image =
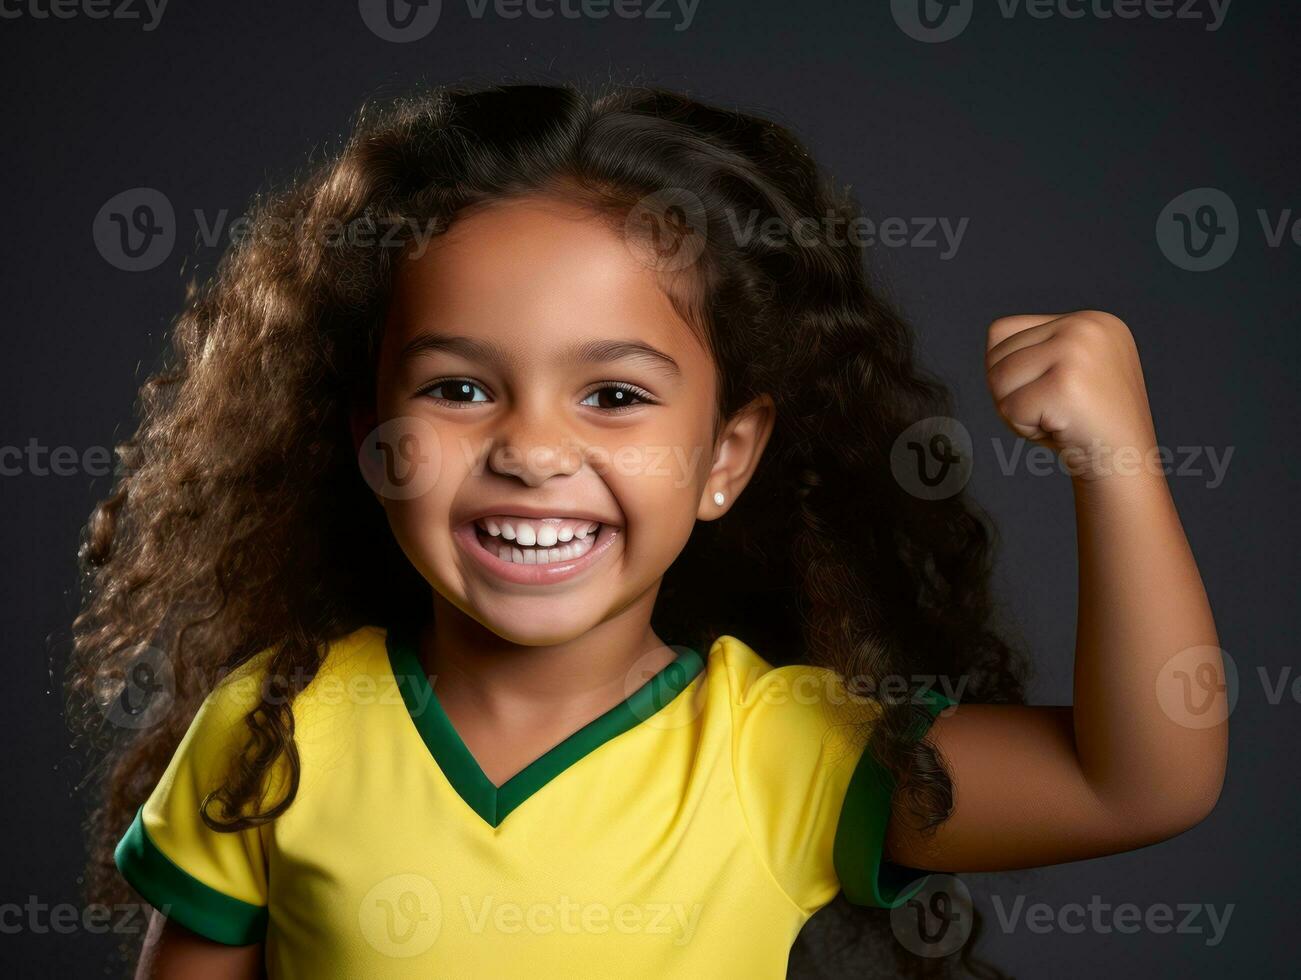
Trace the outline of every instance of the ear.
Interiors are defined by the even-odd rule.
[[[697,515],[699,520],[715,520],[730,508],[749,481],[757,467],[774,428],[776,415],[775,404],[771,396],[765,393],[757,397],[733,415],[725,424],[716,442],[714,461],[703,488]],[[723,493],[723,504],[716,503],[713,496],[718,492]]]

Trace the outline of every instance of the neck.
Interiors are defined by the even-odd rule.
[[[677,654],[650,629],[650,612],[657,589],[648,593],[615,616],[574,639],[555,644],[525,645],[506,640],[434,593],[434,612],[419,633],[419,659],[435,686],[439,702],[452,714],[472,715],[489,726],[510,728],[555,725],[563,729],[574,723],[582,724],[619,703],[675,659]]]

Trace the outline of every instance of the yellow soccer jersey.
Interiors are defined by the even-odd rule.
[[[292,805],[271,822],[237,832],[215,832],[200,819],[200,803],[222,780],[227,762],[247,736],[242,716],[258,697],[265,652],[223,680],[206,699],[158,784],[115,849],[116,866],[146,900],[189,929],[226,944],[263,943],[271,978],[519,976],[553,978],[785,977],[790,946],[806,920],[841,890],[856,904],[896,907],[921,888],[926,874],[881,861],[892,788],[890,778],[850,736],[852,720],[875,717],[876,705],[848,697],[839,676],[823,667],[771,665],[732,635],[715,640],[706,657],[687,647],[655,676],[630,679],[628,698],[548,750],[499,787],[486,777],[444,713],[417,656],[412,626],[364,627],[332,644],[321,670],[293,705],[302,781]],[[931,717],[952,701],[932,692],[926,699]],[[266,799],[280,800],[277,776]]]

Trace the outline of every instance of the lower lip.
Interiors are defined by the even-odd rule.
[[[593,545],[584,555],[572,560],[554,562],[542,565],[530,565],[504,561],[481,546],[474,521],[454,529],[453,535],[463,550],[485,570],[496,577],[508,582],[525,585],[542,585],[563,582],[578,576],[601,560],[620,537],[621,529],[602,524]]]

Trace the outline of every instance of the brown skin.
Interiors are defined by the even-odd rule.
[[[732,500],[749,479],[774,424],[771,401],[729,422],[714,443],[715,369],[712,360],[638,256],[591,215],[562,201],[533,200],[495,205],[464,218],[397,274],[379,358],[378,419],[414,418],[422,455],[440,457],[439,475],[430,492],[405,501],[377,494],[400,546],[434,588],[434,630],[421,640],[426,669],[437,678],[440,701],[488,777],[500,784],[538,756],[538,746],[552,745],[627,696],[630,677],[647,678],[676,655],[650,628],[651,613],[663,574],[686,543],[696,521],[716,519],[727,509],[712,502],[716,490]],[[488,501],[511,514],[511,504],[531,504],[557,516],[586,512],[623,529],[612,551],[579,578],[543,587],[506,584],[479,568],[453,541],[452,530]],[[564,351],[577,340],[640,342],[669,356],[677,372],[650,358],[627,355],[602,363],[586,363]],[[462,337],[499,348],[501,356],[439,349],[401,356],[422,334]],[[453,385],[427,390],[444,378],[473,381],[472,401],[444,403]],[[650,401],[619,407],[608,382],[635,385]],[[367,432],[376,420],[362,416],[357,431]],[[502,288],[503,269],[512,270],[511,289]]]
[[[1198,823],[1216,805],[1227,761],[1227,703],[1217,698],[1218,725],[1194,728],[1157,698],[1171,695],[1171,660],[1189,676],[1207,664],[1222,687],[1225,677],[1211,610],[1163,473],[1141,465],[1157,445],[1136,345],[1125,323],[1106,313],[1086,311],[1072,314],[1006,317],[989,327],[986,376],[999,413],[1014,432],[1054,449],[1069,466],[1075,492],[1080,580],[1073,708],[967,705],[937,719],[931,730],[933,742],[950,763],[954,780],[955,813],[926,841],[896,818],[887,836],[887,855],[908,866],[955,871],[999,870],[1057,863],[1124,851],[1169,838]]]
[[[239,946],[224,945],[201,936],[166,918],[161,912],[154,909],[133,980],[257,980],[265,976],[262,943]]]
[[[358,412],[353,425],[357,444],[379,423],[405,416],[425,458],[439,458],[438,478],[428,492],[407,501],[376,493],[404,552],[433,586],[434,629],[422,638],[422,656],[454,725],[488,776],[499,785],[556,742],[626,697],[630,677],[646,677],[674,656],[648,625],[661,578],[698,521],[719,518],[748,484],[775,423],[771,400],[759,399],[713,434],[715,386],[713,361],[672,307],[653,272],[608,227],[563,201],[528,199],[494,205],[466,217],[398,272],[380,357],[376,412]],[[1181,725],[1162,710],[1155,692],[1164,664],[1182,649],[1218,644],[1209,606],[1162,475],[1089,472],[1074,476],[1080,546],[1080,596],[1074,708],[976,705],[958,708],[934,722],[930,738],[951,765],[956,811],[932,838],[921,837],[896,814],[885,845],[890,859],[914,867],[956,871],[1010,869],[1109,854],[1164,839],[1197,823],[1215,805],[1226,764],[1226,724],[1201,730]],[[999,319],[990,329],[987,364],[994,401],[1013,430],[1068,455],[1095,443],[1150,449],[1155,439],[1136,350],[1126,325],[1104,313]],[[450,531],[486,500],[593,512],[622,528],[621,540],[588,575],[543,588],[505,585],[480,571],[455,545]],[[261,948],[242,961],[227,948],[169,928],[151,951],[155,971],[137,976],[256,977]],[[592,365],[558,353],[577,338],[634,341],[652,346],[677,363],[676,376],[632,356]],[[501,358],[438,349],[403,359],[401,352],[422,333],[499,345]],[[591,397],[613,380],[648,391],[655,403],[610,411],[605,396]],[[471,402],[441,403],[453,386],[421,392],[442,379],[468,379],[477,386]],[[200,967],[191,958],[210,945],[213,965]]]

